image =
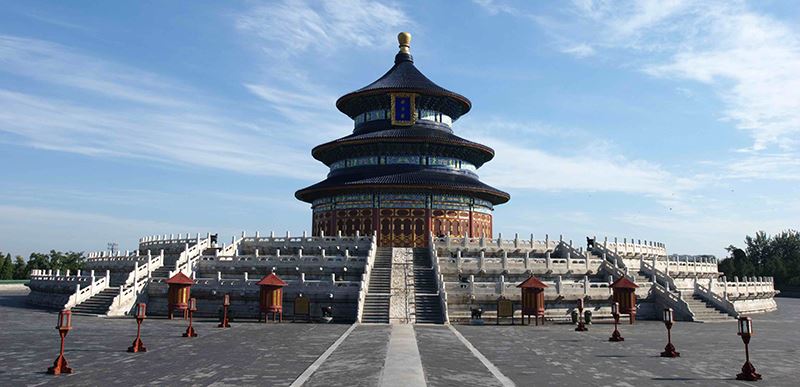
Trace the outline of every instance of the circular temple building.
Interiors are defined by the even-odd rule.
[[[492,206],[507,202],[511,195],[480,182],[476,170],[494,157],[494,150],[484,145],[469,141],[453,134],[452,124],[471,109],[471,102],[465,97],[436,85],[417,69],[409,52],[411,35],[403,32],[398,37],[400,48],[393,67],[375,82],[339,98],[335,106],[354,120],[354,129],[352,134],[318,146],[312,150],[313,157],[327,165],[331,170],[325,180],[295,192],[298,199],[312,204],[314,235],[354,234],[370,235],[377,231],[378,246],[407,247],[427,247],[429,235],[478,236],[492,237]]]

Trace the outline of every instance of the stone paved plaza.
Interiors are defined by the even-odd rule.
[[[363,325],[358,326],[293,323],[263,325],[252,322],[234,323],[232,329],[216,329],[216,321],[197,321],[198,338],[181,338],[186,323],[182,320],[148,319],[143,326],[143,340],[149,352],[131,355],[125,351],[133,339],[136,327],[135,320],[74,316],[74,328],[67,337],[66,356],[76,373],[54,377],[45,373],[59,351],[54,312],[26,308],[24,290],[0,290],[0,385],[148,385],[252,385],[273,386],[290,385],[300,377],[309,386],[413,385],[416,379],[433,386],[495,386],[506,380],[519,385],[606,385],[629,386],[652,385],[795,385],[800,373],[798,326],[800,322],[800,299],[778,299],[779,311],[754,318],[755,335],[751,347],[754,366],[765,376],[763,382],[745,383],[733,379],[744,361],[743,346],[736,332],[736,323],[677,323],[673,330],[674,342],[683,357],[665,360],[657,356],[665,344],[665,329],[660,322],[642,321],[633,326],[621,325],[625,343],[607,343],[611,328],[609,324],[592,325],[589,332],[576,333],[570,325],[524,326],[413,326]],[[472,352],[452,329],[456,330],[479,354]],[[393,329],[407,329],[412,335],[405,338]],[[346,332],[350,332],[335,349],[328,350]],[[327,350],[329,355],[322,362],[317,361]],[[490,368],[477,357],[482,356]]]

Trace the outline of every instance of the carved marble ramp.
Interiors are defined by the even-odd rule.
[[[389,344],[389,346],[380,383],[381,386],[390,387],[407,387],[426,386],[425,377],[423,372],[421,359],[417,344],[413,326],[408,324],[393,324]]]

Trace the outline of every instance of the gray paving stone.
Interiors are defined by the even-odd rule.
[[[666,333],[663,323],[652,321],[638,321],[635,326],[621,325],[621,331],[626,340],[621,343],[606,342],[613,328],[610,324],[592,325],[589,332],[574,332],[571,325],[548,325],[544,327],[518,326],[457,326],[458,330],[485,356],[518,385],[591,385],[595,386],[686,385],[709,386],[739,384],[748,384],[734,380],[744,361],[744,349],[735,322],[706,324],[690,323],[676,323],[673,329],[673,342],[681,354],[681,358],[667,359],[658,356],[666,343]],[[755,385],[795,386],[800,375],[800,359],[797,355],[800,338],[796,333],[800,316],[800,299],[778,299],[779,310],[770,314],[753,316],[756,334],[751,343],[751,360],[765,380]]]
[[[348,325],[303,324],[264,324],[241,322],[226,330],[216,328],[215,321],[198,321],[196,325],[200,336],[193,339],[180,337],[187,324],[182,320],[148,319],[143,326],[143,340],[149,352],[131,355],[125,351],[133,339],[136,327],[134,319],[110,319],[86,316],[74,316],[74,328],[67,337],[66,356],[77,372],[72,375],[52,376],[44,373],[58,354],[58,334],[54,328],[57,314],[24,306],[24,292],[0,290],[0,385],[196,385],[226,386],[241,385],[287,386],[293,381],[348,329]],[[612,327],[607,324],[590,326],[590,332],[578,333],[570,325],[524,326],[456,326],[459,332],[504,374],[520,386],[537,385],[599,386],[682,385],[712,386],[749,384],[733,380],[744,360],[743,347],[734,322],[709,324],[677,323],[673,331],[675,344],[682,357],[673,360],[657,357],[667,340],[663,323],[639,321],[635,326],[621,325],[624,343],[607,343]],[[778,299],[779,311],[754,317],[755,336],[751,346],[753,364],[766,380],[749,385],[775,386],[795,386],[800,376],[800,335],[800,299]],[[387,325],[361,325],[353,331],[309,379],[308,386],[371,386],[380,384],[391,330]],[[500,384],[493,376],[446,327],[415,326],[415,334],[426,381],[430,386],[491,386]]]
[[[305,386],[376,386],[379,382],[386,356],[388,343],[390,335],[390,325],[359,325],[331,355],[309,379]]]
[[[181,337],[187,323],[183,320],[147,319],[143,325],[143,340],[149,352],[134,354],[125,352],[135,336],[136,325],[134,319],[109,319],[86,316],[73,316],[73,330],[68,334],[65,355],[76,373],[70,375],[52,376],[44,373],[58,354],[58,335],[55,329],[56,313],[20,308],[23,296],[0,294],[0,308],[4,329],[0,329],[0,364],[4,365],[0,375],[4,385],[31,385],[48,384],[71,385],[143,385],[155,383],[170,385],[288,385],[336,340],[347,329],[348,325],[235,323],[231,329],[218,329],[215,321],[198,321],[195,325],[200,337],[190,339]]]
[[[491,373],[456,337],[446,326],[415,326],[416,335],[424,372],[426,380],[429,386],[501,386],[499,382]]]

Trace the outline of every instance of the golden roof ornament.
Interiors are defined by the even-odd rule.
[[[402,32],[400,33],[399,33],[397,38],[399,43],[400,53],[409,54],[410,50],[411,34],[407,32]]]

